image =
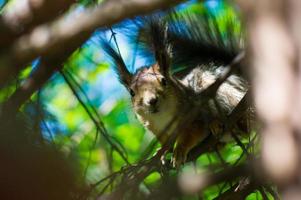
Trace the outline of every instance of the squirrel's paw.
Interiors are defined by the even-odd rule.
[[[220,138],[222,135],[223,131],[223,127],[221,123],[219,121],[215,120],[213,121],[209,124],[209,128],[211,132],[216,138]]]
[[[186,162],[187,154],[187,153],[184,149],[180,147],[176,147],[174,150],[173,155],[171,162],[173,167],[176,168],[178,168]]]
[[[168,152],[169,151],[162,148],[158,148],[160,149],[157,149],[156,153],[153,155],[155,156],[159,154],[161,154],[160,159],[161,164],[164,165],[166,164],[166,155]]]

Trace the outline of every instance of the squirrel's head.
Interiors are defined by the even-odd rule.
[[[166,99],[167,95],[168,87],[166,78],[161,73],[157,64],[155,64],[154,66],[141,68],[135,75],[129,88],[130,93],[132,97],[133,106],[136,112],[141,113],[141,112],[146,113],[156,113],[160,111],[162,102]]]
[[[174,104],[176,100],[174,88],[167,77],[164,76],[158,64],[153,65],[148,67],[143,67],[138,70],[135,74],[127,77],[127,79],[123,79],[124,84],[128,90],[131,96],[133,107],[136,113],[140,115],[149,115],[158,113],[165,110],[168,105]]]

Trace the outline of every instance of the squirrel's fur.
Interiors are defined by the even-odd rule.
[[[152,66],[140,68],[135,74],[131,74],[128,70],[121,56],[108,42],[102,41],[103,48],[107,53],[114,60],[121,83],[128,89],[132,97],[133,108],[140,121],[144,124],[146,128],[153,132],[162,144],[166,143],[170,136],[176,133],[176,144],[174,150],[173,163],[176,167],[185,162],[188,152],[207,136],[207,135],[215,131],[211,127],[212,123],[219,119],[219,114],[226,116],[231,112],[243,97],[247,90],[247,82],[237,75],[232,75],[218,88],[215,99],[217,103],[209,102],[196,117],[180,128],[181,119],[187,118],[187,108],[193,111],[200,108],[193,108],[196,98],[202,98],[199,94],[212,84],[214,83],[224,69],[223,66],[229,64],[241,50],[241,42],[240,38],[236,38],[232,29],[228,30],[228,40],[224,39],[221,32],[216,24],[208,26],[209,22],[208,14],[204,15],[190,14],[186,13],[181,15],[172,13],[168,15],[155,15],[143,18],[142,22],[137,23],[139,28],[138,35],[135,39],[145,50],[153,53],[156,62]],[[174,65],[181,66],[187,66],[185,74],[173,75],[171,69]],[[216,23],[214,17],[211,19]]]

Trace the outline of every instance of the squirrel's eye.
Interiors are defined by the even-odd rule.
[[[131,89],[130,90],[130,94],[133,98],[135,96],[135,92]]]
[[[167,79],[163,78],[161,80],[162,85],[165,86],[166,86],[167,82],[166,84],[166,80]]]

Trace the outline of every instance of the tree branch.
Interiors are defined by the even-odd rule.
[[[0,49],[3,49],[9,45],[19,36],[27,32],[35,26],[52,20],[60,15],[69,8],[69,6],[75,2],[75,0],[24,0],[4,10],[0,17]]]
[[[128,18],[160,9],[165,9],[182,1],[180,0],[172,0],[168,1],[164,0],[116,0],[114,1],[107,1],[96,7],[87,9],[81,13],[76,15],[71,19],[66,19],[63,17],[50,24],[41,25],[36,28],[29,34],[21,37],[8,49],[6,53],[0,56],[0,62],[1,66],[0,71],[0,88],[10,79],[20,71],[24,66],[26,64],[39,56],[49,56],[58,55],[64,52],[66,48],[68,49],[72,48],[74,50],[84,43],[97,28],[109,26],[122,20]]]

